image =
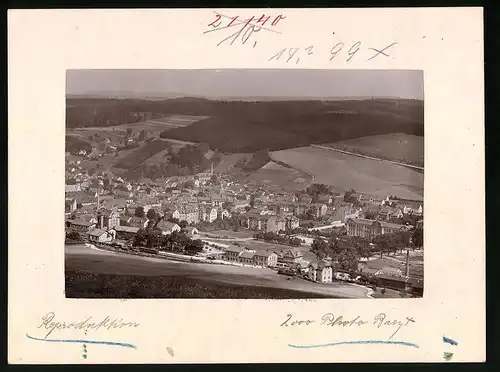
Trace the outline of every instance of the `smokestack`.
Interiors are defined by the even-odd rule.
[[[407,279],[409,276],[409,249],[407,249],[406,262],[406,272],[405,272]]]

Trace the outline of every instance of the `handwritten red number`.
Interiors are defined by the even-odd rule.
[[[262,25],[266,25],[264,24],[269,20],[270,16],[267,16],[263,22],[263,20],[265,16],[265,14],[263,14],[257,21],[256,23],[262,23]]]
[[[221,15],[217,14],[216,15],[217,19],[208,25],[209,26],[211,26],[215,28],[219,26],[221,24],[220,19],[221,19]],[[216,22],[219,22],[217,25]]]
[[[280,15],[276,17],[271,24],[273,26],[277,25],[279,21],[286,18],[285,16],[281,15]]]
[[[234,17],[233,17],[231,22],[226,26],[229,27],[233,24],[233,23],[238,17],[238,16]]]

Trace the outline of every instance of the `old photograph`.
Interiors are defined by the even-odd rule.
[[[66,76],[65,191],[65,294],[67,298],[211,298],[228,299],[383,298],[404,299],[424,296],[424,93],[423,70],[311,70],[222,69],[218,70],[68,70]]]

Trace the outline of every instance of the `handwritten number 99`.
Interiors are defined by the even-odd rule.
[[[336,56],[343,48],[344,47],[344,43],[342,42],[338,42],[333,48],[332,46],[331,52],[330,50],[331,56],[330,61],[332,61]]]

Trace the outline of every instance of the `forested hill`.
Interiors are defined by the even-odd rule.
[[[172,129],[164,132],[161,137],[188,141],[208,143],[212,149],[217,149],[224,152],[252,152],[264,149],[274,150],[307,145],[313,143],[327,143],[365,136],[398,132],[422,136],[424,128],[423,122],[424,114],[423,101],[415,100],[378,99],[327,101],[214,101],[202,98],[193,98],[187,97],[158,101],[123,99],[67,99],[67,127],[109,126],[135,122],[173,114],[208,116],[206,119],[185,127]]]

